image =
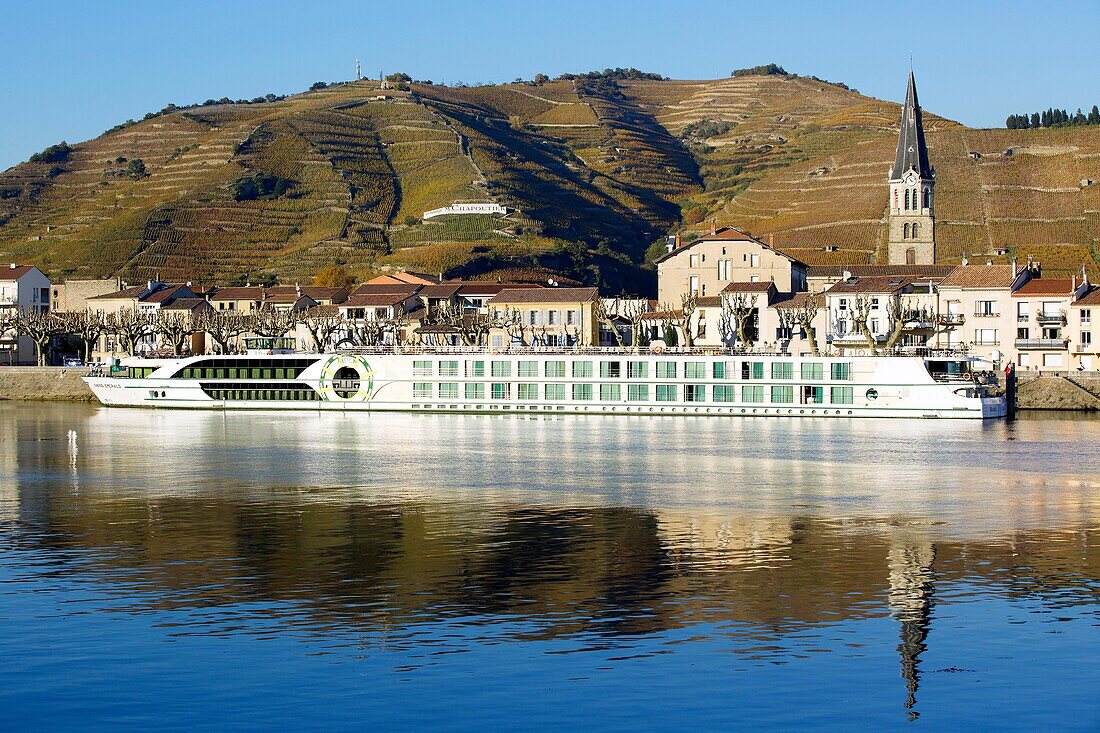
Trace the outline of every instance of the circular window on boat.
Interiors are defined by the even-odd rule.
[[[359,392],[361,384],[361,378],[359,372],[354,367],[346,366],[337,370],[333,377],[332,386],[336,396],[345,399],[353,397]]]
[[[866,398],[869,400],[877,400],[879,394],[878,390],[874,388],[871,388],[866,391]]]

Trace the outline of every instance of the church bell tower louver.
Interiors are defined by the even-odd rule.
[[[935,262],[934,203],[935,169],[930,165],[924,133],[921,109],[918,102],[914,76],[910,70],[907,92],[901,118],[899,138],[894,164],[889,173],[888,260],[890,264],[931,264]]]

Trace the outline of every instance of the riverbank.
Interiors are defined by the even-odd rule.
[[[1100,411],[1100,373],[1085,373],[1050,376],[1021,372],[1018,376],[1017,410]],[[95,402],[95,398],[81,378],[87,374],[87,369],[67,367],[0,367],[0,400]]]
[[[68,367],[0,367],[0,400],[93,402],[96,398],[81,378],[87,374],[87,369]]]

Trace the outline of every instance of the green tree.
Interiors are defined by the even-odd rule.
[[[137,179],[146,176],[146,168],[142,159],[135,158],[129,161],[126,170],[128,175],[132,178]]]
[[[1100,108],[1094,104],[1088,115],[1087,120],[1087,124],[1094,125],[1100,124]]]

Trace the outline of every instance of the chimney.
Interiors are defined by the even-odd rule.
[[[152,290],[152,282],[151,280],[147,280],[147,290]]]
[[[13,270],[17,268],[17,263],[10,263],[10,269]]]
[[[992,266],[993,264],[993,263],[992,259],[987,259],[986,266]]]
[[[711,224],[711,229],[710,234],[715,236],[717,227],[716,226],[716,220],[712,219]]]
[[[851,272],[849,270],[845,269],[843,272],[842,279],[846,281],[847,280],[849,280],[852,276]]]
[[[966,253],[964,253],[961,262],[962,266],[966,267],[969,263]]]
[[[1012,274],[1014,280],[1018,273],[1018,260],[1014,257],[1012,261]]]

